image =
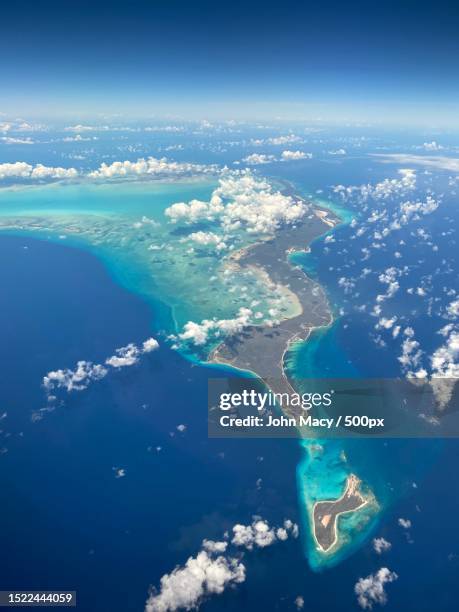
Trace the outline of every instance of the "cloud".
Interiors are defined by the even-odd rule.
[[[102,163],[98,169],[89,173],[88,177],[94,179],[111,179],[130,178],[156,176],[170,176],[217,173],[217,166],[213,165],[205,165],[181,162],[169,161],[166,157],[160,158],[149,157],[146,159],[141,157],[134,162],[128,160],[122,161],[116,161],[110,164]]]
[[[407,529],[411,528],[412,524],[410,520],[409,519],[399,518],[398,521],[398,523],[402,528]]]
[[[432,142],[424,142],[423,144],[423,148],[430,151],[435,151],[443,149],[443,147],[435,141],[430,141]]]
[[[133,365],[137,363],[139,359],[140,351],[136,345],[132,343],[115,350],[115,355],[112,356],[106,359],[105,363],[115,368],[127,367]]]
[[[391,543],[386,540],[382,537],[378,538],[374,538],[372,544],[373,542],[373,547],[375,551],[379,554],[381,554],[390,550],[392,546]]]
[[[224,541],[214,541],[205,539],[202,543],[202,547],[207,551],[211,553],[224,553],[228,546],[228,542]]]
[[[8,145],[14,145],[19,144],[30,145],[35,144],[35,141],[33,140],[29,137],[25,138],[9,137],[3,137],[1,138],[0,139],[1,141]]]
[[[57,388],[64,388],[67,392],[84,390],[92,382],[101,379],[107,375],[108,371],[104,366],[86,361],[78,361],[77,366],[75,370],[68,369],[61,369],[54,371],[50,371],[43,379],[43,385],[48,393]]]
[[[266,141],[267,144],[276,145],[283,145],[301,142],[302,140],[300,137],[293,134],[288,134],[290,135],[285,135],[281,136],[268,138]]]
[[[408,168],[398,169],[399,178],[390,179],[386,179],[375,184],[368,184],[357,186],[352,186],[346,187],[342,185],[338,185],[333,188],[334,193],[340,194],[342,198],[346,200],[352,197],[357,196],[363,203],[369,199],[376,200],[385,200],[397,196],[401,196],[413,191],[416,187],[416,170]]]
[[[142,347],[142,352],[144,353],[148,353],[153,351],[159,348],[159,344],[157,340],[152,337],[149,338],[143,342]]]
[[[283,541],[287,540],[290,534],[294,538],[298,537],[298,526],[289,520],[284,521],[283,527],[275,528],[270,527],[267,521],[257,518],[249,525],[237,524],[233,526],[233,536],[231,542],[233,545],[251,550],[254,548],[264,548],[271,545],[278,540]]]
[[[302,201],[277,191],[265,180],[253,176],[250,171],[228,173],[219,180],[219,187],[213,191],[211,198],[208,202],[193,200],[188,203],[175,203],[164,211],[172,223],[193,223],[204,220],[217,223],[226,231],[235,230],[243,228],[250,233],[258,233],[271,234],[283,225],[291,225],[301,220],[310,208]]]
[[[424,166],[430,169],[436,169],[454,172],[459,172],[459,158],[452,158],[444,156],[431,156],[402,154],[375,154],[374,157],[379,157],[379,161],[383,163],[392,163],[416,165]]]
[[[410,368],[418,368],[423,354],[420,348],[419,342],[414,339],[414,329],[408,326],[404,331],[404,339],[402,343],[402,354],[398,357],[398,361],[402,364],[403,369],[406,371]],[[413,376],[413,372],[408,370],[408,375]]]
[[[0,164],[0,180],[3,179],[15,178],[37,180],[47,180],[72,178],[76,178],[78,175],[78,171],[74,168],[48,167],[41,164],[37,164],[34,166],[25,162],[16,162],[12,163],[6,163]]]
[[[309,159],[313,158],[311,153],[306,153],[298,150],[294,151],[288,150],[284,150],[281,154],[281,156],[282,160],[286,161],[290,161],[304,159]]]
[[[272,527],[263,519],[255,517],[251,525],[245,526],[237,523],[233,528],[233,537],[231,542],[223,541],[203,540],[200,552],[195,557],[190,557],[183,566],[178,566],[170,573],[161,577],[159,589],[151,588],[145,607],[145,612],[173,612],[179,609],[190,610],[196,608],[210,596],[223,593],[227,589],[246,581],[246,569],[240,558],[245,554],[238,551],[228,554],[228,548],[232,545],[234,549],[243,548],[248,551],[257,548],[264,548],[276,542],[285,540],[290,533],[293,537],[298,537],[298,526],[288,519],[284,521],[283,527],[277,528]],[[296,604],[299,610],[300,605]]]
[[[91,141],[98,140],[98,137],[94,136],[90,137],[84,137],[80,134],[76,134],[74,137],[72,136],[65,137],[61,140],[64,142],[87,142]]]
[[[304,598],[301,596],[297,596],[294,602],[295,606],[296,606],[297,610],[299,610],[303,609],[304,605]]]
[[[245,566],[235,558],[220,556],[213,558],[207,551],[203,550],[195,557],[190,557],[184,566],[175,568],[171,573],[163,576],[160,581],[160,591],[152,589],[145,606],[145,612],[164,612],[182,609],[189,610],[198,606],[207,597],[214,594],[221,594],[229,586],[239,584],[245,581]]]
[[[158,343],[154,338],[150,338],[143,342],[140,348],[133,343],[131,343],[115,350],[115,354],[105,360],[106,364],[115,368],[127,367],[137,364],[142,353],[147,353],[151,352],[159,347]]]
[[[74,370],[67,368],[49,372],[44,376],[42,384],[48,395],[48,399],[52,400],[50,394],[54,389],[64,389],[68,392],[77,391],[81,391],[87,388],[91,382],[100,380],[106,376],[110,370],[105,366],[110,366],[114,368],[124,367],[133,365],[137,363],[141,354],[149,353],[157,349],[159,346],[158,342],[153,338],[149,338],[143,342],[140,348],[131,343],[116,350],[114,355],[106,359],[104,365],[82,360],[77,362],[77,366]]]
[[[196,323],[191,321],[187,322],[183,328],[183,332],[178,335],[179,339],[183,341],[188,341],[197,346],[201,346],[207,343],[211,339],[219,338],[223,335],[230,335],[241,332],[246,326],[250,325],[250,318],[252,314],[251,310],[247,308],[239,308],[238,315],[235,319],[222,319],[204,320],[200,323]]]
[[[270,163],[276,160],[275,156],[271,155],[261,154],[254,153],[242,159],[242,161],[249,165],[261,165],[265,164]]]
[[[198,231],[198,232],[191,233],[188,237],[188,239],[202,246],[210,246],[215,247],[218,252],[227,248],[227,246],[223,238],[215,233],[211,232]]]
[[[387,602],[387,596],[384,588],[387,583],[393,582],[398,579],[398,575],[385,567],[381,567],[375,574],[371,574],[365,578],[360,578],[354,588],[359,605],[364,609],[372,609],[375,603],[383,605]]]

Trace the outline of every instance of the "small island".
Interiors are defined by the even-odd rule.
[[[358,510],[367,504],[368,500],[363,496],[360,490],[360,481],[354,474],[350,474],[347,480],[344,492],[339,499],[333,500],[319,501],[314,504],[312,516],[313,524],[313,532],[315,540],[321,552],[328,552],[335,546],[338,541],[338,519],[340,515]]]

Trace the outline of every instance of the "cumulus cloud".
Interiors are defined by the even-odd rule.
[[[242,159],[242,161],[249,165],[261,165],[269,163],[275,161],[275,156],[271,155],[261,154],[254,153]]]
[[[301,142],[302,139],[298,136],[294,134],[289,134],[287,135],[283,135],[269,138],[265,141],[269,144],[274,145],[285,145],[294,143]]]
[[[401,196],[413,191],[416,187],[416,173],[415,169],[405,168],[398,170],[399,178],[390,179],[386,179],[375,184],[368,184],[357,186],[352,186],[346,187],[342,185],[338,185],[333,188],[333,191],[338,194],[344,199],[357,196],[360,200],[364,202],[370,199],[375,200],[384,200],[396,196]]]
[[[191,233],[188,237],[188,239],[202,246],[209,246],[213,247],[218,251],[225,250],[227,246],[223,238],[213,232],[198,231],[198,232]]]
[[[241,332],[246,326],[250,325],[250,318],[252,314],[251,310],[247,308],[240,308],[237,317],[233,319],[220,319],[204,320],[200,323],[196,323],[191,321],[187,322],[184,327],[183,332],[178,335],[180,340],[190,342],[196,346],[200,346],[204,345],[211,339],[219,338],[223,335],[230,335]]]
[[[271,234],[283,225],[291,225],[301,220],[309,209],[304,202],[275,190],[266,180],[255,177],[249,171],[228,173],[219,180],[219,186],[212,194],[209,202],[193,200],[188,203],[181,202],[174,204],[165,210],[166,216],[174,223],[182,222],[189,224],[204,220],[217,223],[226,231],[243,228],[250,233],[258,233]]]
[[[43,379],[43,385],[50,399],[51,392],[56,389],[63,389],[68,392],[77,391],[81,391],[87,388],[91,382],[100,380],[108,374],[108,366],[115,368],[130,366],[137,363],[141,354],[149,353],[157,349],[159,346],[158,342],[153,338],[149,338],[139,347],[132,343],[129,344],[116,350],[114,355],[106,359],[104,365],[82,360],[77,362],[77,367],[73,370],[69,368],[51,371],[46,374]]]
[[[276,528],[270,527],[267,521],[257,518],[249,525],[237,524],[233,526],[233,536],[231,542],[234,546],[242,547],[248,550],[255,548],[263,548],[271,545],[277,540],[284,541],[288,539],[289,535],[295,538],[298,537],[298,526],[289,520],[284,521],[283,527]]]
[[[373,547],[375,551],[379,554],[386,552],[391,549],[392,545],[390,545],[392,544],[382,537],[378,538],[374,538],[372,544],[373,542]]]
[[[147,158],[140,158],[133,162],[128,160],[122,161],[116,161],[110,164],[102,163],[98,169],[93,171],[88,174],[89,178],[96,179],[114,179],[158,176],[170,176],[215,173],[218,167],[182,162],[177,162],[171,161],[164,157],[159,159],[152,157]]]
[[[289,150],[284,150],[281,154],[281,156],[282,160],[287,161],[291,161],[303,159],[310,159],[312,158],[312,154],[297,150],[293,151]]]
[[[181,609],[189,610],[198,606],[206,598],[214,594],[222,594],[227,587],[241,583],[245,581],[245,566],[235,558],[231,557],[218,556],[214,559],[207,551],[201,550],[196,557],[190,557],[183,567],[177,567],[169,574],[164,575],[161,579],[159,591],[152,589],[145,606],[145,612],[166,612]]]
[[[15,162],[13,163],[6,163],[0,164],[0,180],[5,179],[16,178],[34,180],[56,180],[72,178],[76,178],[78,175],[78,171],[74,168],[50,167],[40,164],[32,165],[25,162]]]
[[[203,540],[200,552],[195,557],[190,557],[184,565],[176,567],[172,572],[163,576],[160,580],[160,589],[151,588],[145,607],[145,612],[173,612],[179,609],[190,610],[196,608],[210,596],[223,593],[227,589],[246,581],[246,569],[241,559],[244,553],[236,552],[228,554],[229,546],[251,550],[255,548],[264,548],[276,542],[285,540],[283,533],[290,534],[294,537],[298,536],[298,526],[288,519],[284,521],[283,527],[274,528],[257,516],[249,526],[238,524],[233,527],[233,537],[231,542],[223,541]],[[282,536],[275,535],[282,530]],[[298,609],[302,606],[297,605]]]
[[[80,391],[86,389],[89,384],[94,381],[99,380],[106,376],[109,371],[102,365],[82,360],[77,362],[77,366],[74,370],[67,368],[49,372],[43,379],[43,385],[47,392],[49,392],[57,388],[64,388],[67,392],[76,391]]]
[[[374,604],[384,605],[387,601],[387,595],[385,591],[385,585],[395,581],[399,577],[396,573],[391,571],[385,567],[381,567],[375,574],[371,574],[365,578],[360,578],[354,588],[360,607],[364,609],[372,609]]]
[[[304,598],[301,596],[297,596],[294,602],[295,606],[296,606],[297,610],[302,610],[304,606]]]
[[[410,520],[409,519],[399,518],[398,521],[398,523],[402,528],[407,529],[411,528],[412,524]]]

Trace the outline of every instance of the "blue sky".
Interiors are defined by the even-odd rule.
[[[428,2],[407,0],[371,2],[322,1],[244,2],[129,0],[64,2],[27,0],[17,5],[3,6],[0,27],[0,52],[2,57],[0,111],[56,117],[69,115],[94,116],[100,113],[125,113],[132,116],[177,115],[187,118],[215,117],[258,118],[273,117],[347,119],[407,119],[434,120],[457,115],[459,39],[459,4],[443,0]]]

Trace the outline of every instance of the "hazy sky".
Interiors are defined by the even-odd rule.
[[[149,0],[75,1],[27,0],[3,5],[0,23],[0,111],[47,116],[78,114],[82,116],[119,112],[138,116],[174,114],[192,118],[201,117],[305,117],[381,119],[423,118],[432,121],[458,116],[459,72],[459,2],[410,0],[353,2],[317,0],[270,2]]]

